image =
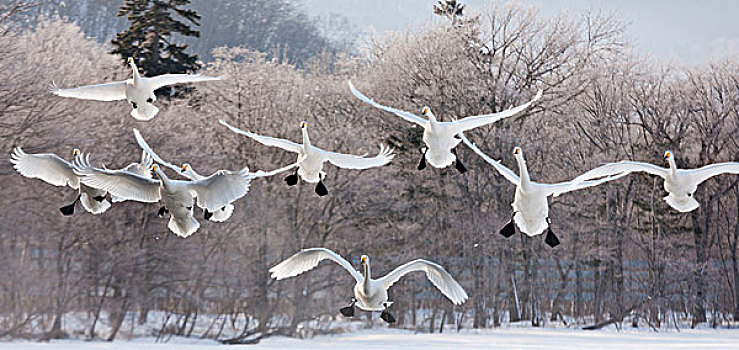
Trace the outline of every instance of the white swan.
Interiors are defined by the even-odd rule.
[[[142,77],[139,73],[137,67],[132,58],[128,58],[128,62],[133,72],[133,79],[93,85],[89,85],[66,89],[61,89],[52,83],[50,87],[51,92],[58,96],[89,100],[104,101],[110,101],[127,100],[132,106],[131,116],[137,120],[146,121],[155,117],[159,110],[153,103],[157,99],[154,93],[155,90],[165,86],[178,84],[217,80],[222,78],[185,74],[166,74],[153,77]]]
[[[193,218],[193,206],[196,197],[199,206],[213,212],[243,197],[249,190],[250,180],[248,168],[237,171],[220,170],[212,175],[197,181],[170,180],[156,164],[151,167],[159,180],[151,179],[125,171],[100,169],[75,161],[75,171],[80,177],[81,182],[91,187],[101,189],[117,196],[136,201],[151,203],[162,201],[163,205],[159,210],[158,215],[163,216],[168,212],[172,214],[167,227],[180,237],[187,237],[195,233],[201,224]]]
[[[660,167],[652,164],[632,161],[623,161],[615,163],[609,163],[589,171],[577,177],[572,181],[583,181],[623,172],[628,173],[639,171],[662,177],[664,181],[664,189],[669,193],[663,199],[673,208],[681,212],[691,212],[700,206],[693,196],[699,184],[714,176],[725,174],[739,174],[739,162],[730,162],[714,164],[695,169],[678,169],[674,157],[674,153],[668,150],[664,154],[664,159],[668,161],[669,168]]]
[[[462,304],[468,299],[468,295],[455,279],[441,265],[425,260],[419,259],[411,261],[398,267],[383,277],[376,279],[371,278],[370,261],[368,255],[361,255],[362,273],[355,270],[349,262],[331,250],[324,248],[304,249],[270,269],[271,277],[280,280],[298,275],[314,268],[323,260],[328,259],[334,261],[348,271],[355,278],[354,296],[351,305],[340,310],[343,315],[349,317],[353,316],[355,302],[360,309],[367,311],[382,311],[381,318],[390,324],[396,321],[388,311],[388,307],[393,303],[388,301],[388,289],[402,277],[410,272],[419,271],[424,272],[430,281],[449,299],[456,305]]]
[[[511,220],[500,230],[500,234],[506,237],[512,236],[515,232],[514,221],[521,231],[529,236],[538,235],[547,230],[545,241],[549,246],[554,247],[561,243],[553,232],[550,225],[551,221],[548,212],[549,208],[547,197],[553,196],[594,186],[623,177],[627,173],[622,173],[595,181],[572,182],[564,182],[553,184],[547,184],[531,181],[525,160],[521,148],[515,147],[513,152],[519,168],[520,177],[499,162],[486,155],[467,139],[461,132],[459,135],[466,145],[490,164],[505,178],[516,186],[515,196],[512,205],[513,211]]]
[[[92,188],[80,183],[79,178],[73,171],[73,164],[61,158],[55,154],[48,153],[38,154],[29,154],[23,151],[20,147],[15,147],[11,156],[11,162],[16,170],[22,175],[29,178],[37,178],[45,182],[55,186],[68,186],[78,191],[78,195],[71,204],[59,208],[60,212],[65,216],[73,216],[76,203],[80,201],[85,209],[89,212],[95,214],[99,214],[104,212],[110,208],[111,204],[105,198],[106,192]],[[78,149],[73,149],[73,155],[75,158],[84,157]]]
[[[286,177],[285,180],[289,186],[297,185],[299,175],[305,182],[316,183],[315,192],[320,196],[325,196],[328,192],[322,181],[326,174],[322,170],[323,164],[327,161],[336,166],[342,168],[359,170],[382,166],[387,164],[394,158],[393,149],[381,145],[379,153],[375,157],[367,158],[363,156],[359,156],[326,151],[312,145],[308,135],[307,124],[304,120],[300,125],[304,142],[300,144],[290,141],[256,134],[239,129],[230,125],[221,119],[220,123],[234,132],[247,136],[264,145],[275,147],[298,154],[298,168],[295,173]]]
[[[156,154],[153,150],[143,138],[138,129],[134,128],[133,131],[138,144],[143,150],[143,152],[151,157],[159,164],[167,167],[177,172],[190,180],[197,181],[205,179],[206,177],[196,172],[189,163],[185,163],[181,166],[177,166],[166,161]],[[229,204],[211,213],[207,208],[201,207],[204,211],[204,219],[217,222],[224,222],[230,218],[234,210],[233,204]],[[259,171],[248,174],[251,179],[255,178],[272,176],[296,167],[297,163],[292,164],[269,172]]]
[[[461,173],[468,171],[457,155],[455,149],[461,140],[456,136],[462,132],[493,123],[502,119],[510,117],[526,109],[543,95],[541,89],[532,100],[522,105],[496,113],[466,117],[462,119],[446,122],[437,121],[429,106],[423,107],[422,113],[427,119],[418,116],[412,113],[382,105],[370,99],[357,90],[349,80],[348,84],[351,91],[357,98],[379,109],[390,112],[408,121],[424,128],[423,140],[427,148],[422,151],[423,155],[417,168],[421,170],[426,169],[426,162],[437,168],[444,168],[454,163],[457,170]]]

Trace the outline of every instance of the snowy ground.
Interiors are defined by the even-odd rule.
[[[112,343],[75,341],[60,341],[49,343],[18,342],[8,343],[0,343],[0,350],[60,350],[64,349],[97,350],[145,349],[164,350],[249,349],[401,349],[405,350],[420,349],[574,349],[626,349],[630,350],[649,349],[739,349],[739,330],[715,330],[711,329],[653,332],[645,330],[626,330],[619,332],[614,330],[586,331],[571,329],[552,329],[509,328],[478,332],[428,334],[389,329],[372,329],[349,334],[316,337],[311,339],[298,339],[279,337],[263,340],[259,345],[244,345],[240,346],[224,345],[211,341],[201,341],[181,338],[162,344],[153,343],[153,339],[145,338],[129,341],[117,341]]]

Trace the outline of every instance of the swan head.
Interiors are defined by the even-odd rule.
[[[307,127],[307,122],[303,121],[301,121],[300,124],[300,128],[302,129],[306,129]]]
[[[360,258],[360,265],[364,268],[366,268],[369,264],[369,257],[366,255],[362,255]]]
[[[80,155],[81,151],[77,148],[74,148],[72,152],[72,155],[76,157],[76,156]]]
[[[129,57],[127,60],[127,64],[132,65],[134,64],[134,61],[132,57]]]
[[[664,154],[664,160],[671,160],[669,159],[673,158],[673,152],[669,150],[666,150]]]
[[[187,173],[188,169],[190,169],[190,167],[191,167],[189,163],[184,163],[181,168],[180,172],[184,174]]]
[[[519,147],[514,147],[513,152],[512,152],[515,157],[522,157],[523,155],[522,149]]]
[[[435,116],[431,110],[431,108],[427,106],[424,106],[422,110],[422,115],[431,121],[435,121],[436,120]]]

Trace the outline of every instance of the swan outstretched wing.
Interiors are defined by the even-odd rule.
[[[178,84],[199,82],[221,80],[221,77],[212,77],[199,75],[183,74],[166,74],[148,78],[147,78],[153,90],[160,88],[165,86]]]
[[[270,171],[264,172],[266,171],[259,170],[255,172],[250,174],[250,177],[254,178],[265,177],[270,177],[299,166],[302,161],[308,157],[305,155],[301,155],[296,162],[286,166]]]
[[[144,177],[125,170],[114,170],[102,169],[91,166],[88,159],[83,157],[77,157],[74,163],[74,171],[80,178],[80,182],[90,187],[106,191],[112,195],[127,200],[132,200],[149,203],[158,202],[160,199],[160,181]]]
[[[79,188],[78,187],[77,177],[73,170],[73,165],[67,161],[54,154],[49,153],[39,154],[29,154],[23,151],[19,146],[14,149],[10,160],[14,167],[21,175],[31,178],[37,178],[55,186],[69,186],[75,189]]]
[[[441,266],[435,263],[421,259],[417,259],[400,266],[389,273],[385,276],[377,280],[387,290],[402,277],[410,272],[419,271],[425,272],[429,280],[448,298],[456,305],[464,303],[468,298],[467,294],[459,283]]]
[[[177,173],[181,173],[182,167],[180,167],[165,161],[154,152],[153,150],[143,138],[138,129],[133,128],[133,132],[136,140],[139,145],[145,153],[149,155],[156,163],[162,165],[171,169],[177,172]],[[143,162],[143,155],[142,160]]]
[[[332,164],[338,167],[348,169],[365,169],[382,166],[388,164],[394,157],[393,150],[392,148],[381,145],[379,153],[373,157],[358,156],[354,155],[323,151],[324,157]]]
[[[354,96],[355,96],[364,102],[376,108],[389,112],[393,113],[402,118],[410,122],[417,124],[421,126],[426,126],[427,120],[416,115],[412,113],[401,110],[394,108],[382,105],[370,99],[357,90],[349,80],[348,82],[349,87]]]
[[[624,172],[617,174],[608,176],[600,178],[596,180],[590,180],[575,182],[573,181],[554,184],[537,184],[544,187],[547,189],[547,196],[552,195],[556,197],[564,193],[580,190],[585,188],[597,186],[606,182],[612,181],[620,178],[625,176],[629,174],[629,172]]]
[[[82,86],[74,88],[62,89],[53,84],[49,87],[50,91],[54,94],[63,97],[68,97],[88,100],[105,101],[109,101],[126,100],[126,81],[117,81],[115,82]]]
[[[714,176],[727,173],[730,174],[739,174],[739,163],[735,162],[727,162],[725,163],[721,163],[708,165],[700,168],[687,171],[687,172],[696,183],[699,184],[705,181]]]
[[[517,175],[510,169],[501,164],[499,161],[494,160],[485,154],[474,144],[469,141],[463,133],[458,133],[460,137],[466,145],[481,157],[488,163],[492,165],[502,176],[515,185],[520,185],[520,177]]]
[[[251,138],[260,143],[267,146],[276,147],[284,149],[284,150],[296,153],[300,153],[302,149],[301,145],[294,142],[282,139],[265,136],[260,135],[239,129],[234,127],[222,120],[219,120],[220,124],[224,125],[232,131],[236,133],[244,135]]]
[[[334,261],[348,271],[356,281],[361,283],[364,279],[360,273],[345,259],[331,250],[324,248],[311,248],[304,249],[271,268],[269,271],[271,273],[271,277],[280,280],[290,277],[293,277],[310,270],[314,268],[323,260],[328,259]]]
[[[523,111],[536,101],[542,96],[542,90],[539,90],[535,97],[527,103],[518,106],[501,112],[483,115],[465,117],[465,118],[454,121],[453,124],[457,133],[466,131],[489,124],[493,123],[499,120],[513,116]]]
[[[238,171],[220,170],[213,174],[200,180],[194,181],[188,183],[188,188],[196,199],[198,206],[213,212],[241,198],[247,194],[249,190],[251,179],[248,167]]]
[[[633,172],[641,171],[664,178],[668,175],[668,169],[647,163],[631,161],[620,161],[622,162],[609,163],[593,169],[573,179],[571,183],[576,184],[583,181],[595,179],[602,177],[612,176],[624,173],[624,175]]]

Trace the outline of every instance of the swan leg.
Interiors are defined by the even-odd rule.
[[[70,216],[74,214],[75,207],[76,203],[80,200],[80,195],[78,195],[74,201],[70,204],[59,208],[60,212],[65,216]]]
[[[160,218],[164,217],[165,214],[169,212],[169,211],[165,206],[161,206],[157,213],[157,214]]]
[[[317,195],[322,197],[328,194],[327,188],[325,186],[322,181],[323,176],[319,180],[319,181],[315,187],[315,191]]]
[[[355,313],[354,304],[355,306],[356,301],[357,300],[353,297],[352,296],[350,305],[339,310],[342,315],[346,317],[353,317]]]
[[[209,220],[213,215],[214,214],[210,212],[206,209],[204,209],[204,218],[205,220]]]
[[[454,153],[455,157],[455,168],[462,174],[466,173],[468,171],[461,161],[456,151],[456,149],[452,149],[452,153]]]
[[[551,247],[553,248],[560,244],[560,241],[556,236],[551,229],[551,227],[548,227],[547,232],[545,239],[545,243]],[[547,217],[547,221],[550,225],[551,224],[551,220]]]
[[[284,179],[288,186],[293,186],[297,184],[298,182],[298,172],[296,169],[295,172],[293,174],[289,175]]]
[[[98,202],[103,202],[105,200],[105,196],[96,196],[92,198],[94,199],[94,200]]]
[[[515,212],[511,215],[511,218],[509,222],[499,231],[500,234],[506,238],[508,238],[512,236],[516,233],[515,230],[515,225],[513,219]]]
[[[426,162],[425,157],[426,153],[428,150],[428,148],[423,148],[421,154],[422,152],[422,156],[420,161],[417,167],[418,170],[424,170],[426,167]]]
[[[380,318],[386,322],[391,324],[396,322],[396,319],[389,313],[387,305],[385,303],[385,308],[382,312],[380,316]]]

